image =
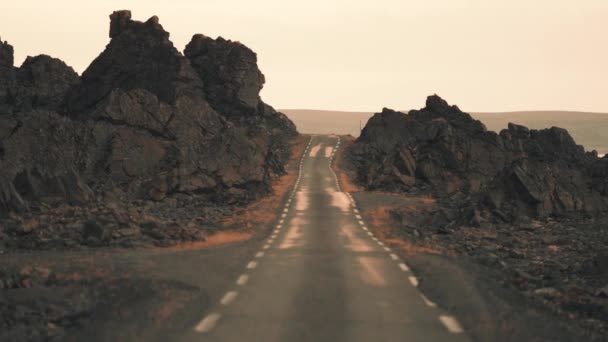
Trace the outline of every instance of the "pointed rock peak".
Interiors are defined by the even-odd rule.
[[[0,66],[11,67],[13,66],[14,62],[14,51],[12,46],[7,42],[3,42],[0,36]]]
[[[426,109],[435,111],[441,113],[449,110],[453,108],[448,104],[449,103],[436,94],[433,95],[429,96],[428,95],[426,102]]]
[[[116,11],[111,14],[110,17],[111,22],[110,27],[110,38],[114,38],[124,31],[128,27],[130,22],[132,22],[131,17],[131,11],[127,10],[122,10],[120,11]]]
[[[109,34],[110,38],[115,38],[124,32],[133,29],[140,29],[149,28],[153,31],[159,32],[164,38],[168,39],[169,33],[164,30],[162,26],[159,22],[159,18],[157,16],[153,16],[144,23],[137,21],[132,20],[132,15],[131,11],[127,10],[122,10],[118,11],[114,11],[110,16],[110,32]]]

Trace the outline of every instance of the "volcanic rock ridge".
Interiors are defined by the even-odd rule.
[[[116,11],[110,17],[110,43],[80,76],[62,61],[45,55],[30,57],[19,67],[13,67],[13,46],[0,40],[0,213],[6,217],[10,213],[34,212],[64,204],[87,206],[111,198],[120,203],[158,203],[158,208],[182,206],[191,194],[209,204],[244,203],[269,192],[271,176],[282,174],[289,155],[288,141],[297,135],[296,127],[287,117],[262,101],[259,95],[265,80],[257,65],[257,55],[244,45],[221,38],[215,39],[195,34],[183,54],[176,49],[156,16],[142,22],[131,19],[131,11]]]
[[[436,94],[427,98],[425,108],[404,113],[386,109],[371,118],[348,153],[354,165],[357,181],[368,189],[402,192],[433,193],[436,197],[456,203],[459,211],[455,216],[477,225],[484,221],[511,222],[528,218],[540,219],[554,217],[586,216],[591,217],[608,213],[608,157],[598,158],[597,152],[585,152],[583,147],[578,145],[565,129],[555,127],[539,130],[531,130],[523,126],[511,124],[499,133],[488,131],[483,124],[455,106],[451,106]]]

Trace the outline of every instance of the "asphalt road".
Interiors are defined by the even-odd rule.
[[[219,302],[214,304],[181,339],[185,341],[405,341],[469,341],[456,318],[440,308],[422,294],[417,287],[418,282],[404,260],[375,238],[359,215],[355,202],[348,193],[341,192],[335,176],[330,167],[334,151],[340,138],[332,136],[313,136],[302,160],[297,184],[286,203],[281,218],[272,234],[242,267],[242,271],[226,289]]]

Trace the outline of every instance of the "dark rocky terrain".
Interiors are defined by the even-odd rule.
[[[425,108],[404,114],[387,109],[371,118],[359,138],[348,147],[343,162],[354,181],[368,190],[404,194],[409,200],[407,205],[392,205],[370,211],[367,215],[386,215],[385,226],[393,227],[384,233],[386,239],[406,242],[408,247],[456,257],[456,260],[471,260],[479,266],[477,275],[484,273],[494,283],[516,293],[532,306],[538,306],[562,318],[568,328],[589,340],[604,341],[608,333],[608,195],[607,189],[608,157],[599,158],[595,152],[587,152],[572,139],[566,130],[555,127],[541,130],[532,130],[513,124],[499,133],[488,131],[481,123],[437,96],[429,96]]]
[[[245,237],[253,235],[247,225],[235,218],[252,203],[271,211],[276,209],[263,202],[274,198],[268,196],[280,186],[281,197],[295,177],[290,163],[290,175],[284,177],[288,161],[294,158],[292,148],[303,150],[303,144],[292,122],[262,101],[259,95],[265,81],[258,67],[256,53],[238,42],[195,35],[183,54],[176,50],[156,16],[144,22],[132,21],[130,11],[117,11],[110,16],[110,40],[105,49],[80,76],[61,60],[44,55],[28,57],[21,67],[14,67],[13,46],[0,41],[0,257],[0,340],[21,341],[65,340],[67,332],[114,315],[139,315],[159,324],[176,309],[185,305],[202,296],[201,289],[170,280],[147,279],[154,270],[113,270],[114,257],[127,253],[110,247],[166,247],[190,242],[209,243],[226,238],[213,233],[237,224]],[[28,251],[42,251],[50,259]],[[90,265],[97,258],[104,266]],[[106,257],[92,255],[105,252]]]
[[[488,131],[483,124],[435,95],[428,98],[425,109],[411,111],[406,114],[387,109],[371,118],[350,151],[357,173],[357,180],[368,189],[421,193],[431,193],[440,198],[468,206],[460,208],[459,218],[466,216],[475,226],[488,221],[510,222],[532,218],[565,217],[577,216],[592,217],[608,213],[608,194],[606,190],[608,158],[599,159],[596,152],[585,152],[583,147],[576,144],[566,130],[557,127],[541,130],[532,130],[513,124],[499,133]]]
[[[289,154],[289,140],[298,134],[293,123],[261,100],[259,94],[265,80],[258,67],[255,53],[238,42],[195,35],[183,54],[176,49],[156,16],[144,22],[132,21],[130,11],[118,11],[111,15],[110,42],[80,77],[62,61],[43,55],[29,58],[19,67],[13,67],[13,47],[3,41],[0,48],[0,249],[18,247],[32,249],[106,245],[130,246],[144,244],[168,245],[178,242],[203,239],[205,224],[216,222],[234,207],[245,204],[269,192],[272,178],[283,173]]]

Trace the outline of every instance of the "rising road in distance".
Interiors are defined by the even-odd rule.
[[[294,189],[286,201],[279,219],[268,239],[260,243],[260,248],[243,267],[242,272],[217,303],[213,305],[181,340],[186,341],[333,341],[470,341],[457,320],[423,295],[417,287],[418,281],[404,260],[375,237],[361,217],[355,201],[348,193],[342,192],[331,165],[336,150],[340,144],[339,136],[313,136],[301,160],[299,176]]]

